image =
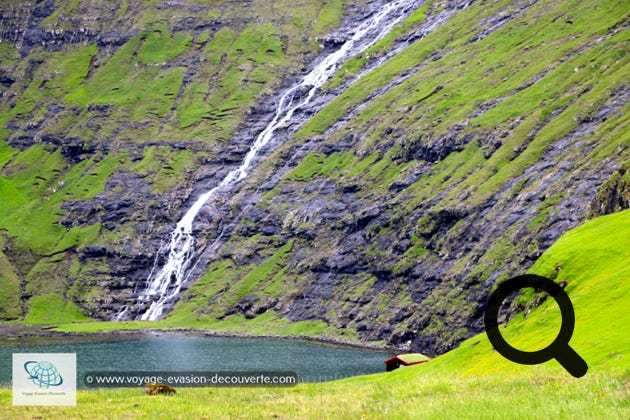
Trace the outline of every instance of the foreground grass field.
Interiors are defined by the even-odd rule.
[[[292,388],[179,388],[177,396],[145,396],[140,389],[78,391],[77,407],[12,407],[10,389],[0,389],[0,418],[364,418],[503,418],[630,419],[630,336],[627,329],[630,319],[627,302],[630,286],[627,281],[630,268],[630,210],[593,220],[565,235],[541,257],[531,271],[568,281],[567,290],[575,308],[576,326],[570,345],[588,362],[589,370],[585,377],[578,379],[571,376],[554,360],[535,366],[518,365],[505,359],[493,350],[484,333],[467,340],[458,348],[423,365],[404,368],[391,372],[319,384],[302,384]],[[522,350],[535,351],[552,341],[561,325],[558,306],[550,299],[526,316],[517,316],[501,331],[510,344]]]
[[[408,368],[389,373],[331,383],[301,385],[294,388],[216,388],[182,389],[173,397],[143,395],[141,389],[121,389],[78,392],[77,407],[66,408],[46,407],[11,407],[11,391],[3,390],[0,394],[0,404],[5,407],[0,417],[5,418],[218,418],[413,418],[447,418],[458,419],[493,418],[497,419],[518,418],[627,419],[630,412],[628,397],[628,383],[630,377],[619,372],[589,374],[585,378],[577,380],[553,367],[539,367],[527,372],[474,376],[442,371],[440,362],[432,366]]]

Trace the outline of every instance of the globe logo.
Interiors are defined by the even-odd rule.
[[[40,388],[47,388],[55,386],[60,386],[63,382],[63,380],[57,369],[52,363],[45,361],[38,362],[36,361],[29,361],[24,364],[24,368],[32,382]]]

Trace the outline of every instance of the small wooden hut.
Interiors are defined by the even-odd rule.
[[[417,353],[413,353],[411,354],[407,354],[397,355],[390,358],[384,361],[386,365],[386,371],[391,371],[396,369],[402,366],[407,366],[425,363],[431,359],[423,354]]]

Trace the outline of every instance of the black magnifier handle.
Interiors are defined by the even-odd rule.
[[[587,373],[588,367],[584,359],[581,358],[577,352],[575,352],[568,344],[561,347],[557,353],[556,352],[555,358],[573,377],[579,378],[583,376]]]
[[[575,322],[575,316],[572,304],[566,292],[552,280],[538,275],[526,274],[509,279],[499,285],[495,291],[491,294],[484,314],[484,323],[489,340],[501,355],[514,362],[524,364],[539,364],[554,358],[574,377],[579,378],[587,373],[588,367],[586,363],[568,344],[573,333]],[[526,287],[531,287],[542,290],[550,294],[557,303],[560,309],[562,320],[560,332],[552,344],[541,350],[534,352],[524,352],[516,349],[509,345],[501,335],[498,326],[498,314],[501,303],[512,293]]]

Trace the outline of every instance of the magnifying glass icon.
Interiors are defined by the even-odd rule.
[[[573,333],[575,322],[575,317],[572,304],[566,292],[551,279],[533,274],[527,274],[511,278],[501,283],[491,295],[485,311],[484,318],[485,330],[492,345],[502,356],[516,363],[530,365],[542,363],[554,358],[574,377],[581,377],[586,374],[588,367],[586,363],[569,345],[569,341]],[[561,310],[562,322],[559,334],[550,345],[539,351],[527,352],[519,350],[511,346],[502,336],[499,329],[498,320],[499,310],[502,302],[512,293],[525,287],[530,287],[543,290],[554,298]]]

